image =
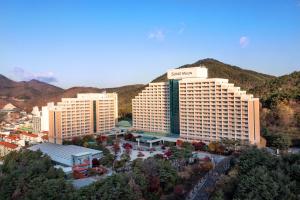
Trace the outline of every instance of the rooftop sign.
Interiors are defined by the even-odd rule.
[[[207,68],[203,67],[193,67],[191,68],[187,68],[173,69],[168,71],[168,79],[176,79],[178,80],[186,78],[206,78],[208,77],[207,72]]]

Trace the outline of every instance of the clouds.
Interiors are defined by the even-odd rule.
[[[13,70],[13,74],[20,80],[24,81],[28,81],[34,79],[44,82],[49,83],[57,82],[57,78],[55,76],[53,72],[44,72],[34,73],[27,71],[24,69],[19,67],[15,67]]]
[[[250,42],[250,39],[246,36],[242,36],[241,38],[240,36],[239,43],[241,48],[244,48],[248,46]]]
[[[153,31],[148,34],[148,39],[151,39],[159,41],[164,41],[165,37],[165,32],[163,30],[159,29],[158,29],[154,31]]]
[[[167,35],[172,37],[178,35],[178,36],[183,34],[185,32],[186,28],[185,22],[184,24],[183,22],[178,25],[177,23],[176,27],[165,27],[163,30],[162,28],[156,29],[153,30],[148,33],[147,38],[153,40],[161,42],[166,40],[167,36]]]

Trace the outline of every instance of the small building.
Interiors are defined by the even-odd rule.
[[[19,146],[18,145],[3,141],[0,141],[0,157],[3,157],[10,153],[11,151],[15,151],[19,149]]]
[[[9,103],[5,105],[2,109],[3,112],[12,112],[17,110],[17,107],[10,103]]]
[[[18,135],[14,135],[10,134],[5,136],[4,135],[3,140],[6,142],[16,144],[19,142],[20,138]]]
[[[29,133],[25,132],[23,132],[19,134],[21,139],[29,143],[37,143],[42,142],[42,138],[40,137],[36,134]]]
[[[102,151],[92,149],[74,145],[63,145],[51,143],[42,143],[29,147],[28,149],[33,151],[37,151],[39,150],[50,157],[52,161],[58,165],[65,171],[64,168],[69,168],[78,165],[88,163],[91,168],[92,166],[92,161],[95,159],[99,160],[102,156],[103,155]]]

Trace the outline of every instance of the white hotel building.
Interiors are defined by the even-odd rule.
[[[62,98],[61,102],[58,102],[56,106],[49,110],[49,142],[60,144],[65,140],[72,139],[73,137],[105,133],[111,131],[115,127],[118,117],[118,98],[116,93],[88,93],[86,94],[78,94],[76,98]]]
[[[37,133],[46,131],[47,133],[49,130],[49,110],[54,108],[54,104],[55,103],[51,102],[46,105],[48,106],[43,106],[40,112],[39,108],[37,106],[33,107],[32,115],[33,115],[32,119],[33,127],[33,131]]]
[[[227,79],[215,78],[207,78],[207,69],[204,67],[188,68],[176,69],[168,71],[168,82],[152,83],[147,87],[132,100],[133,120],[133,127],[138,130],[153,132],[179,134],[181,139],[191,142],[196,141],[202,141],[207,143],[213,141],[219,141],[223,138],[243,140],[252,144],[259,144],[260,140],[259,107],[259,99],[241,90],[233,84],[229,83]]]

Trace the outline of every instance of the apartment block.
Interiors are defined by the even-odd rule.
[[[33,131],[37,133],[42,132],[48,132],[49,130],[49,110],[54,108],[54,103],[53,102],[49,103],[48,102],[47,106],[43,106],[40,112],[39,108],[37,106],[33,107],[32,115],[33,115],[32,119],[32,123]]]
[[[133,122],[133,127],[138,130],[153,132],[159,132],[175,134],[179,135],[181,139],[189,142],[200,141],[208,143],[212,141],[219,141],[225,138],[242,140],[251,144],[259,144],[260,140],[259,107],[259,99],[254,97],[233,84],[229,83],[227,79],[217,78],[208,78],[208,72],[206,67],[194,67],[192,68],[173,69],[168,71],[168,81],[159,83],[151,83],[140,93],[132,100]]]
[[[49,142],[61,144],[63,140],[70,139],[77,136],[83,136],[88,135],[105,133],[111,131],[115,126],[117,121],[118,115],[118,98],[116,93],[88,93],[86,94],[78,94],[76,98],[64,98],[54,106],[54,108],[49,110]]]

